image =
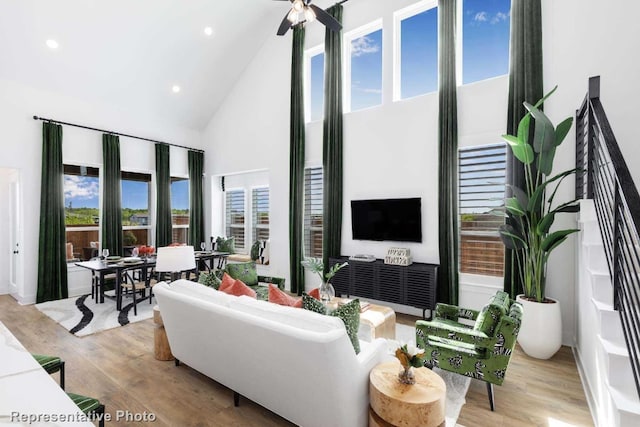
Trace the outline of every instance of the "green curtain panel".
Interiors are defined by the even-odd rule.
[[[156,247],[163,247],[172,243],[172,228],[171,205],[171,188],[170,165],[170,147],[165,144],[155,144],[156,168],[157,199],[156,214]]]
[[[304,203],[304,173],[305,151],[305,131],[303,85],[303,77],[304,63],[303,59],[304,49],[305,29],[301,24],[293,28],[290,106],[290,170],[289,223],[290,257],[291,292],[301,295],[304,290],[304,270],[302,266],[304,241],[303,225]]]
[[[343,195],[343,136],[342,83],[342,31],[333,31],[327,28],[325,34],[324,116],[323,137],[323,251],[324,273],[326,274],[330,267],[328,258],[340,256],[341,248],[342,215]],[[342,24],[343,9],[342,5],[334,5],[326,11]]]
[[[204,157],[204,153],[195,151],[189,150],[188,155],[189,181],[190,196],[189,201],[189,234],[188,238],[189,244],[200,250],[200,242],[205,242],[204,219],[204,207],[203,200],[204,196],[203,185]]]
[[[62,126],[50,123],[43,122],[43,133],[41,192],[38,261],[38,277],[36,302],[40,303],[48,301],[68,298],[64,200],[64,175],[62,151]]]
[[[507,133],[513,135],[517,134],[517,126],[526,113],[526,109],[523,105],[524,101],[534,104],[543,97],[543,69],[541,0],[512,0],[511,19],[510,56],[508,110]],[[513,298],[522,291],[522,284],[517,271],[516,257],[513,251],[505,248],[505,259],[504,290]],[[523,165],[507,150],[507,184],[523,187],[525,182]],[[507,197],[511,197],[509,187],[507,187]],[[533,125],[530,130],[533,131]]]
[[[124,255],[123,250],[121,192],[121,170],[119,136],[110,134],[103,134],[103,203],[102,236],[101,240],[103,249],[108,248],[110,255]]]
[[[456,0],[440,0],[438,6],[439,34],[439,126],[438,134],[439,150],[439,247],[440,263],[438,274],[437,301],[450,304],[457,305],[458,301],[458,187],[457,174],[458,141],[457,118],[456,41]]]

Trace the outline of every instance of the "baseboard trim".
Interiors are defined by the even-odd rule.
[[[597,404],[593,395],[593,390],[590,384],[584,368],[578,347],[575,344],[571,347],[572,351],[578,372],[583,388],[592,419],[595,427],[599,427],[598,420],[598,408]]]

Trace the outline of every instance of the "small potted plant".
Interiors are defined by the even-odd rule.
[[[341,263],[337,263],[323,276],[324,266],[322,258],[307,258],[301,262],[304,268],[308,269],[314,273],[317,273],[321,280],[322,284],[319,289],[320,299],[325,305],[335,297],[335,290],[331,284],[330,281],[340,269],[348,265],[348,262]]]
[[[399,360],[402,367],[398,376],[398,379],[401,383],[410,385],[415,384],[415,378],[413,368],[423,367],[424,361],[424,349],[419,349],[416,345],[411,342],[399,345],[395,352],[395,357]]]
[[[525,352],[530,356],[545,359],[553,356],[561,346],[561,317],[559,301],[549,298],[545,294],[548,262],[551,252],[566,240],[569,235],[578,231],[578,229],[550,230],[558,213],[578,212],[579,207],[577,199],[557,204],[555,197],[562,181],[580,170],[576,169],[567,170],[550,177],[556,150],[564,140],[572,125],[573,118],[569,117],[554,127],[550,120],[538,107],[555,91],[556,87],[535,105],[524,103],[528,112],[519,123],[516,135],[502,135],[503,139],[508,143],[515,158],[523,164],[525,176],[524,187],[509,186],[514,197],[505,199],[505,209],[509,221],[500,227],[500,234],[504,245],[513,251],[516,262],[515,271],[522,283],[524,294],[516,297],[524,305],[524,315],[518,341]],[[529,141],[529,129],[533,117],[534,123],[533,141]]]

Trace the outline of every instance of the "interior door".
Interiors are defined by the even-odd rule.
[[[21,244],[22,228],[22,221],[20,205],[20,188],[19,175],[18,171],[13,171],[10,175],[10,241],[10,255],[9,253],[10,265],[9,280],[10,292],[14,297],[18,297],[22,284],[22,249]]]

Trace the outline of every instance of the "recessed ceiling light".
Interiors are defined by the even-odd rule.
[[[58,42],[52,39],[48,39],[47,41],[46,39],[46,45],[51,49],[57,49],[59,46]]]
[[[205,27],[204,30],[204,34],[207,36],[212,36],[213,34],[213,28],[211,27]]]
[[[172,92],[175,93],[179,93],[181,89],[180,86],[176,85],[172,86]]]

